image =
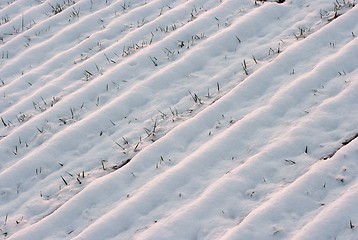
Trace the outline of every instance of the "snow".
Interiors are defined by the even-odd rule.
[[[357,179],[358,133],[358,39],[358,10],[353,1],[301,0],[288,0],[280,4],[275,1],[233,0],[155,0],[151,1],[31,0],[0,0],[0,233],[4,239],[351,239],[357,238],[358,212],[354,204],[358,201]]]

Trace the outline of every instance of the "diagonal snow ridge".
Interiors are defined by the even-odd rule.
[[[353,1],[289,1],[279,4],[274,1],[232,0],[155,0],[151,1],[131,0],[92,1],[88,0],[44,1],[0,0],[0,232],[5,239],[78,239],[354,239],[357,235],[358,213],[355,209],[358,181],[357,177],[358,73],[358,10]]]

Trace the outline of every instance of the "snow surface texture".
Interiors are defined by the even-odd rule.
[[[278,239],[358,239],[358,72],[358,8],[351,0],[287,0],[283,3],[248,0],[64,0],[0,0],[0,233],[6,239]]]

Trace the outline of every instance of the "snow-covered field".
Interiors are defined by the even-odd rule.
[[[283,3],[246,0],[0,0],[0,235],[5,239],[258,239],[358,239],[358,8],[353,0],[287,0]]]

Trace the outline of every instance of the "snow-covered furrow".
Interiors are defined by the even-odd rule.
[[[55,141],[49,141],[42,145],[39,150],[35,151],[29,151],[27,156],[23,156],[19,162],[11,168],[7,168],[3,173],[2,178],[7,180],[9,175],[18,175],[16,185],[19,185],[20,182],[29,184],[33,184],[33,181],[25,180],[26,179],[33,179],[33,177],[35,170],[30,168],[35,162],[37,165],[36,170],[42,168],[45,173],[45,166],[49,163],[43,162],[47,159],[47,155],[44,156],[44,151],[40,149],[46,149],[47,149],[46,153],[51,152],[51,155],[56,156],[61,156],[60,152],[57,152],[56,148],[61,145],[67,144],[67,146],[64,146],[59,149],[62,152],[66,150],[65,148],[73,146],[74,148],[78,148],[82,143],[77,143],[69,144],[69,137],[68,135],[71,130],[66,131],[62,130],[58,137],[57,137]],[[120,106],[121,114],[125,114],[121,106],[130,105],[128,106],[134,107],[133,102],[133,97],[127,99],[127,103],[123,102],[123,101],[115,103]],[[39,191],[36,189],[43,189],[45,183],[41,183],[40,186],[34,187],[26,194],[28,197],[34,194],[39,194]],[[29,127],[29,123],[35,120],[31,120],[25,125],[21,126],[20,129],[26,129],[22,132],[21,136],[25,135],[29,128],[33,128],[36,132],[36,124],[40,122],[34,123],[33,127]],[[7,137],[2,140],[5,144],[7,141],[15,143],[19,140],[14,133],[13,140],[11,140],[11,135]],[[70,134],[74,136],[71,141],[73,140],[76,141],[76,138],[82,130],[77,126],[74,127],[78,129]],[[103,119],[96,120],[96,118],[93,118],[93,114],[90,114],[94,121],[83,121],[83,124],[87,125],[95,122],[99,122]],[[50,182],[59,177],[57,173],[52,173],[50,179],[46,179]],[[22,192],[23,192],[22,197],[24,196],[27,188],[28,188],[26,184],[21,184]],[[67,164],[68,160],[61,157],[56,159],[63,164]],[[24,201],[12,201],[10,208],[18,208],[13,205],[14,204],[22,203]],[[113,106],[113,105],[109,107],[114,114],[117,111]],[[53,109],[50,109],[44,113],[52,114]],[[70,104],[69,107],[62,107],[61,111],[72,106]],[[95,129],[99,129],[92,124],[91,128]],[[9,162],[5,161],[5,166],[9,166]],[[93,167],[97,166],[98,162],[96,160]],[[4,206],[4,209],[9,209],[9,206]],[[57,165],[56,170],[58,170],[58,166],[56,161],[56,163],[51,163]],[[88,172],[91,168],[84,169]],[[6,185],[6,180],[1,182]],[[77,141],[82,141],[80,137]],[[101,115],[101,113],[97,113],[96,115]],[[24,174],[24,169],[27,174]],[[52,147],[54,151],[50,150]],[[11,143],[7,144],[11,146]],[[66,172],[64,169],[62,172]],[[20,174],[16,174],[17,171]],[[22,210],[20,208],[20,213]],[[46,115],[43,117],[46,118]],[[71,166],[68,168],[71,169]],[[11,153],[8,155],[12,155]],[[88,88],[87,93],[88,95]]]
[[[11,133],[12,137],[7,137],[4,141],[12,141],[12,145],[16,144],[18,138],[29,139],[32,138],[20,130],[32,128],[36,130],[36,126],[40,126],[49,122],[60,123],[58,119],[67,117],[71,108],[75,109],[84,104],[87,109],[89,104],[95,106],[88,110],[87,112],[91,113],[95,109],[101,108],[106,102],[102,99],[113,99],[116,101],[110,105],[118,104],[123,105],[117,98],[118,95],[123,95],[123,91],[126,90],[125,86],[118,86],[123,81],[129,81],[129,79],[122,75],[132,71],[134,71],[129,69],[128,64],[122,64],[116,68],[119,69],[106,76],[95,80],[86,87],[82,87],[77,91],[70,95],[66,95],[63,100],[58,103],[56,102],[57,96],[61,99],[62,92],[73,79],[74,82],[73,76],[80,71],[80,74],[83,74],[83,70],[77,68],[52,81],[27,97],[23,98],[19,104],[15,104],[2,114],[3,119],[11,119],[11,122],[15,122],[17,114],[22,113],[26,116],[26,120],[32,118],[17,130],[16,126],[10,129],[4,129],[3,135],[7,135]],[[38,105],[42,105],[42,109],[47,109],[53,100],[55,104],[47,111],[43,112],[38,110],[39,106],[37,106],[37,112],[31,109],[29,113],[25,110],[33,108],[34,103],[34,99],[41,99]],[[110,88],[114,89],[110,95],[101,98],[100,106],[96,103],[98,98],[94,97],[106,94]],[[43,102],[47,101],[48,105],[41,103],[43,96],[45,99]],[[124,113],[122,113],[124,116],[120,115],[113,118],[120,118],[118,119],[125,117]],[[45,97],[50,93],[55,94],[55,96],[50,97]],[[35,118],[34,115],[41,113],[39,117]],[[121,80],[118,79],[117,75],[121,75]],[[51,69],[51,65],[46,67],[46,69]],[[154,92],[156,87],[157,86],[152,86]],[[95,62],[90,63],[95,67]],[[78,116],[79,119],[86,116]],[[4,94],[6,90],[6,85],[4,88]],[[64,126],[60,129],[62,130],[67,126]],[[169,103],[164,107],[170,106]],[[153,79],[152,75],[149,80]],[[32,135],[37,132],[33,131]],[[107,108],[111,108],[111,106],[107,106]],[[101,115],[100,111],[97,115]],[[132,87],[137,89],[137,86]],[[76,80],[80,82],[83,80]],[[135,107],[134,104],[131,108]],[[188,94],[186,91],[186,97]],[[114,121],[117,119],[111,119]]]
[[[295,126],[290,130],[283,128],[283,131],[288,131],[288,134],[280,134],[280,140],[274,141],[266,146],[265,149],[261,149],[260,153],[252,159],[248,158],[247,163],[236,169],[230,171],[230,173],[226,172],[226,174],[236,173],[237,178],[228,177],[224,180],[217,176],[213,177],[219,182],[216,184],[201,184],[209,187],[200,197],[194,198],[197,200],[177,210],[175,205],[173,208],[174,213],[170,216],[153,224],[155,217],[151,218],[152,223],[147,222],[139,232],[143,232],[143,238],[155,239],[161,236],[164,238],[175,238],[185,239],[195,234],[200,229],[203,231],[207,231],[212,234],[210,238],[215,238],[219,236],[209,232],[216,228],[213,220],[220,215],[220,208],[213,212],[207,212],[211,205],[218,206],[222,205],[230,206],[234,204],[246,207],[237,213],[226,209],[221,210],[223,215],[227,214],[234,219],[239,219],[246,215],[245,211],[249,212],[257,207],[253,203],[253,209],[247,209],[249,199],[255,199],[253,201],[259,201],[261,198],[264,210],[271,202],[266,199],[276,199],[276,196],[282,196],[275,193],[268,197],[260,191],[266,185],[277,186],[277,182],[289,182],[293,181],[308,169],[311,164],[315,163],[314,159],[318,160],[318,157],[313,158],[309,156],[302,155],[303,151],[297,151],[297,155],[285,156],[284,154],[274,159],[270,159],[275,151],[283,153],[290,151],[284,149],[290,149],[297,148],[298,143],[308,142],[312,141],[311,136],[306,136],[305,131],[322,133],[326,131],[330,133],[332,125],[326,122],[327,120],[324,114],[320,114],[321,108],[318,108],[311,113],[319,116],[312,122],[304,122]],[[81,237],[86,238],[90,236],[97,236],[101,233],[108,232],[112,234],[116,231],[114,227],[124,234],[117,237],[124,238],[134,234],[133,232],[123,230],[130,228],[126,225],[130,220],[125,213],[134,211],[131,207],[135,208],[141,206],[145,206],[145,199],[152,199],[159,195],[160,191],[164,189],[163,185],[167,186],[171,183],[177,183],[179,179],[185,179],[188,185],[192,184],[188,169],[182,171],[181,178],[176,176],[173,172],[166,174],[167,177],[160,182],[153,180],[154,183],[149,183],[150,186],[155,185],[151,187],[145,185],[143,188],[147,191],[138,191],[144,195],[134,198],[133,203],[124,203],[118,206],[117,210],[113,210],[101,219],[95,225],[90,227]],[[195,161],[202,161],[201,165],[207,164],[210,168],[204,168],[203,172],[198,172],[192,173],[197,178],[202,175],[209,176],[213,176],[204,170],[215,169],[217,174],[221,168],[217,162],[226,162],[218,157],[214,157],[215,164],[208,160],[208,155],[212,156],[212,154],[226,152],[225,147],[221,145],[208,142],[203,150],[199,150],[199,153],[195,152],[193,159],[187,160],[187,168],[200,169],[195,165]],[[240,238],[245,239],[255,236],[255,229],[257,222],[253,220],[252,228],[248,228],[246,224],[232,239]],[[268,232],[258,232],[265,235],[256,235],[256,237],[262,238],[269,235],[275,235],[287,229],[280,229],[280,226],[274,226],[277,221],[276,217],[268,228]],[[330,104],[338,105],[347,98],[352,98],[356,89],[353,88],[348,95],[344,92],[337,97],[331,95]],[[284,171],[280,173],[277,171],[280,167],[285,168],[285,162],[294,166],[297,164],[306,166],[300,166],[296,176],[293,176],[291,171]],[[249,182],[247,174],[255,171],[255,177],[261,173],[263,180],[253,179],[253,183],[263,181],[259,186],[251,185],[247,186],[244,184]],[[177,226],[183,224],[189,224],[186,228],[192,230],[183,232],[179,230],[175,231],[171,226]],[[230,202],[225,204],[228,195],[233,197],[237,195],[232,194],[234,188],[239,193],[241,193],[234,203],[233,198],[229,198]],[[344,109],[342,113],[338,111],[336,113],[343,117],[341,121],[337,121],[343,124],[343,120],[349,115],[348,109]],[[264,135],[265,128],[258,125],[254,118],[249,123],[261,130],[261,135]],[[118,226],[113,226],[112,222],[121,222],[121,219],[125,219],[126,224],[123,225],[123,229]],[[187,222],[187,219],[193,219],[198,215],[203,221],[197,223]],[[347,130],[347,134],[355,129],[356,123],[352,123]],[[232,139],[221,139],[217,142],[226,143],[234,143]],[[150,212],[141,212],[143,219],[149,219]],[[328,125],[328,129],[317,129],[317,122],[323,126]],[[232,127],[229,132],[235,136],[244,135],[244,134],[237,134]],[[247,132],[245,135],[245,141],[250,142],[249,134]],[[269,119],[263,116],[255,118],[261,122],[261,119]],[[297,195],[286,194],[290,200]],[[272,107],[281,108],[276,102]],[[175,189],[171,184],[169,188],[171,192]],[[241,236],[245,229],[249,234]],[[318,141],[317,146],[319,145],[320,138],[314,134]],[[286,143],[287,139],[292,139],[294,142]],[[243,193],[247,194],[246,198],[241,199]],[[134,219],[137,224],[139,218],[137,215]],[[297,100],[306,100],[310,97],[305,97]],[[205,236],[205,233],[201,233],[198,238]],[[291,105],[287,105],[288,108],[296,109]],[[251,132],[246,128],[242,127],[241,131],[245,130]],[[302,205],[297,204],[297,208],[301,209]],[[245,178],[245,181],[240,182],[240,178]],[[307,85],[304,80],[299,83]],[[246,147],[243,143],[238,142],[237,145],[244,145]],[[289,200],[287,204],[282,206],[290,206]],[[287,221],[287,218],[282,218],[282,221]],[[266,213],[258,208],[257,211]],[[320,206],[317,202],[314,207]],[[272,215],[273,210],[267,213]],[[338,63],[341,59],[336,57]],[[332,136],[334,141],[337,136]],[[273,206],[278,206],[272,201]],[[338,103],[333,99],[339,99]],[[146,194],[154,194],[149,197]],[[305,207],[304,212],[309,211]],[[331,106],[325,107],[329,110]],[[274,167],[273,163],[279,165]],[[296,86],[290,89],[297,89]],[[231,222],[232,225],[238,222]],[[294,222],[290,224],[294,227]],[[153,236],[148,233],[148,231],[153,234]],[[162,211],[158,210],[155,214]],[[147,227],[151,230],[146,231]],[[292,95],[286,92],[288,96]],[[180,180],[178,184],[182,185]],[[276,187],[271,190],[277,190]],[[170,193],[162,195],[167,196]],[[304,149],[303,145],[300,150]],[[212,203],[217,200],[216,204]],[[356,46],[354,43],[350,45]],[[265,169],[265,161],[267,165]],[[220,163],[225,165],[228,163]],[[335,181],[339,182],[339,178]],[[156,207],[150,206],[152,209]],[[204,219],[208,219],[207,223]],[[164,224],[160,224],[163,220]],[[266,111],[266,116],[269,116]],[[176,167],[175,171],[179,170]],[[276,168],[276,171],[271,171]],[[167,208],[167,205],[162,208]],[[253,211],[254,216],[256,211]],[[289,224],[284,226],[291,226]],[[272,113],[273,111],[267,111]],[[285,157],[289,157],[287,160]],[[277,191],[281,194],[281,191]],[[349,49],[349,51],[354,49]],[[285,187],[285,192],[287,191]],[[285,235],[280,236],[285,237]]]
[[[68,86],[73,82],[81,82],[85,70],[91,71],[97,65],[102,68],[101,64],[105,58],[103,49],[108,46],[103,46],[104,44],[109,45],[118,41],[131,31],[127,25],[131,25],[134,21],[134,16],[141,15],[141,12],[137,13],[137,8],[133,8],[134,15],[127,13],[120,13],[116,16],[116,9],[120,9],[120,4],[117,3],[90,13],[60,29],[53,29],[53,36],[31,47],[25,51],[20,52],[17,57],[10,61],[7,65],[3,67],[3,71],[11,76],[16,73],[19,73],[19,69],[26,68],[24,74],[15,78],[16,82],[12,84],[6,84],[3,88],[4,93],[9,88],[14,88],[20,91],[24,95],[33,91],[31,87],[37,83],[41,85],[48,84],[49,80],[56,83],[58,87]],[[62,12],[54,16],[60,22],[65,22],[68,17],[68,13]],[[88,62],[88,64],[76,65],[73,63],[84,61],[96,54],[100,55]],[[53,25],[50,18],[36,27],[40,29],[48,25]],[[2,48],[5,49],[12,46],[8,44],[23,45],[14,40],[6,43]],[[32,35],[37,32],[33,29],[32,33],[23,33],[19,38],[21,39],[28,34]],[[124,45],[119,45],[112,48],[117,48],[119,56]],[[149,4],[153,6],[147,9],[157,10],[160,5]],[[30,60],[39,55],[44,55],[42,59]],[[16,103],[17,98],[11,100],[12,104]],[[57,44],[61,38],[62,44]],[[44,49],[50,49],[43,54]],[[7,82],[5,74],[3,81]],[[29,67],[29,62],[32,62],[31,67]],[[14,67],[14,62],[18,64]],[[12,72],[7,68],[13,69]],[[51,98],[51,96],[44,99]]]
[[[97,59],[89,61],[87,65],[78,67],[72,67],[72,70],[66,72],[62,75],[45,84],[45,86],[36,91],[29,94],[25,92],[14,97],[8,96],[7,98],[13,106],[8,108],[6,112],[3,113],[3,118],[10,120],[12,122],[16,121],[15,116],[21,112],[22,113],[32,105],[40,99],[40,106],[42,102],[47,101],[49,106],[52,100],[54,103],[58,103],[53,98],[61,100],[63,94],[68,94],[74,91],[71,86],[73,84],[75,88],[79,87],[80,92],[84,92],[81,82],[83,83],[83,74],[89,67],[91,64],[91,68],[95,68],[97,62],[105,59],[106,53],[99,53],[101,59],[95,58]],[[105,82],[92,86],[91,88],[97,87],[101,84],[103,88],[95,93],[92,95],[98,95],[111,87],[110,84],[113,83],[115,88],[121,88],[117,86],[122,81],[131,82],[129,78],[133,78],[133,69],[127,63],[131,61],[130,65],[140,65],[143,59],[150,61],[147,55],[137,58],[129,58],[126,62],[116,67],[116,71],[111,73],[111,75],[105,77],[104,81],[100,74],[97,74],[100,76],[92,81],[97,82]],[[47,61],[46,65],[43,69],[51,69],[65,58],[69,58],[69,55],[58,54],[54,57],[55,59]],[[35,70],[35,76],[31,71],[29,75],[32,78],[42,75],[46,75],[44,80],[48,81],[49,79],[45,72]],[[15,86],[5,84],[2,88],[4,95],[7,91],[7,88],[11,89]],[[22,98],[20,103],[16,104],[16,99],[25,94],[30,96]],[[25,78],[21,78],[18,82],[33,82]],[[141,71],[145,72],[145,70],[154,71],[154,68],[145,69],[143,65]],[[156,52],[163,49],[154,48],[152,52]],[[30,117],[37,113],[32,112],[28,113]],[[82,97],[81,96],[82,102],[86,102],[86,98]],[[71,90],[63,92],[63,89],[71,89]],[[118,93],[116,91],[116,95],[110,97],[115,98]],[[92,97],[92,102],[95,102],[95,98]],[[81,104],[81,101],[73,101],[78,103]],[[138,74],[139,76],[144,77],[143,74]],[[79,95],[76,91],[73,95]],[[50,96],[50,93],[54,94],[56,96]],[[177,40],[172,40],[173,44]],[[120,75],[120,79],[118,79],[117,75]],[[71,48],[70,51],[77,48]],[[42,107],[46,109],[47,105]],[[150,75],[150,73],[146,73],[146,75]],[[136,80],[138,77],[136,74]]]
[[[27,129],[32,128],[35,133],[38,126],[54,122],[54,124],[59,122],[59,118],[62,116],[68,116],[71,108],[75,109],[75,106],[79,106],[84,102],[86,106],[90,104],[84,101],[89,95],[93,103],[97,100],[92,96],[100,96],[101,92],[105,91],[106,85],[99,81],[94,83],[86,88],[82,88],[80,92],[76,92],[69,97],[67,96],[65,101],[57,103],[54,107],[42,113],[40,117],[34,118],[34,117],[27,122],[17,130],[13,131],[12,134],[2,141],[9,141],[9,145],[16,145],[19,138],[26,139],[32,138],[27,136],[28,132],[23,133],[20,129]],[[123,103],[123,97],[128,102],[133,102],[134,99],[146,91],[157,92],[158,95],[164,95],[169,90],[163,89],[156,90],[159,81],[167,81],[167,76],[170,77],[172,71],[179,71],[179,69],[188,67],[187,61],[205,61],[205,57],[198,59],[194,56],[201,55],[198,53],[206,51],[199,49],[200,52],[194,51],[193,58],[191,54],[181,61],[182,65],[176,63],[175,66],[168,68],[163,72],[150,76],[146,82],[152,85],[147,86],[142,83],[136,84],[132,89],[144,88],[139,93],[136,91],[130,91],[130,94],[124,94],[124,96],[119,98],[114,95],[115,99],[108,104],[104,104],[105,112],[108,115],[114,115],[114,120],[123,118],[128,110],[127,110],[116,116],[115,112],[118,111],[113,106],[120,106],[120,109],[130,104]],[[187,89],[183,87],[181,98],[188,95],[187,91],[192,90],[188,85]],[[109,83],[118,72],[115,72],[104,79]],[[176,81],[181,81],[181,79],[187,75],[185,72],[184,74],[176,77]],[[172,106],[175,102],[171,103],[169,102],[164,104],[163,109]],[[220,44],[219,38],[215,38],[211,44]],[[102,118],[103,114],[103,111],[98,111],[94,114]],[[19,111],[19,105],[9,109],[15,111]],[[53,92],[52,89],[45,88],[41,91]],[[30,99],[26,99],[27,105],[32,105]],[[143,104],[144,99],[141,99],[138,104]],[[53,133],[56,129],[52,126],[51,132]],[[60,131],[63,131],[66,126],[62,126]],[[155,78],[159,79],[152,83]],[[6,115],[5,113],[3,118],[6,119]],[[189,76],[190,69],[187,70]],[[93,113],[91,113],[91,118],[93,118]],[[104,105],[101,100],[101,106]],[[133,109],[136,105],[131,106]],[[73,103],[78,103],[74,106]],[[154,114],[150,113],[151,114],[148,118]],[[55,88],[61,89],[56,86]],[[80,116],[81,119],[84,116]],[[143,117],[143,112],[141,114]]]
[[[74,108],[72,109],[79,108],[83,102],[86,106],[89,105],[97,105],[95,101],[98,101],[99,97],[96,98],[92,96],[101,96],[105,91],[106,87],[113,82],[113,78],[117,75],[123,73],[120,71],[128,71],[119,66],[118,70],[105,77],[100,77],[97,82],[93,84],[88,87],[80,89],[79,93],[78,91],[74,92],[71,96],[66,96],[67,100],[62,104],[61,102],[56,104],[53,108],[56,110],[50,109],[56,112],[56,114],[50,111],[50,113],[46,112],[42,113],[40,118],[36,118],[36,124],[32,124],[33,132],[37,132],[36,128],[49,122],[60,122],[57,120],[63,116],[68,116],[70,113],[69,109]],[[203,58],[197,59],[197,57],[191,58],[186,57],[181,61],[182,65],[181,65],[176,62],[170,65],[175,65],[175,68],[166,68],[165,75],[161,74],[154,75],[149,77],[147,81],[152,81],[159,76],[162,81],[168,81],[163,77],[170,71],[179,71],[176,69],[187,69],[189,76],[190,74],[190,70],[197,71],[199,70],[188,69],[188,62],[195,61],[205,61],[205,54]],[[17,111],[23,113],[22,109],[31,108],[34,102],[30,100],[35,97],[30,95],[22,101],[23,106],[16,105],[8,110],[12,112],[10,119],[12,119],[12,123],[17,120],[13,117],[15,116]],[[41,92],[35,94],[37,99],[38,99],[48,92],[55,92],[56,90],[61,91],[64,86],[56,83],[56,81],[51,81],[50,87],[44,87],[40,89]],[[18,138],[30,139],[30,137],[20,133],[15,134],[13,130],[13,137],[8,137],[7,140],[12,141],[12,145],[16,145]],[[181,98],[188,95],[187,90],[193,91],[189,86],[186,88],[183,86]],[[210,41],[210,45],[221,45],[220,39],[219,37],[215,37],[214,41]],[[68,79],[76,73],[71,71],[67,74],[59,79],[59,81],[64,81],[61,79]],[[205,53],[206,49],[197,51],[194,51],[192,55],[196,56]],[[111,102],[107,100],[111,104],[110,106],[114,104],[123,105],[115,98],[115,103]],[[205,92],[207,87],[211,85],[207,85],[202,87],[203,88],[198,91]],[[171,103],[167,103],[163,108],[167,108],[168,106],[172,106],[175,102]],[[187,75],[185,73],[181,76],[177,76],[178,80],[180,80]],[[6,111],[3,115],[3,119],[7,119],[7,113],[11,113]],[[228,41],[230,36],[231,31],[227,31],[228,38],[223,40]],[[166,90],[163,89],[161,94],[158,90],[157,93],[159,95],[165,94]],[[88,95],[91,96],[90,102],[85,101]],[[152,83],[152,91],[157,91],[154,90],[156,85]],[[232,65],[238,64],[238,61],[232,61]],[[25,112],[25,116],[32,117],[33,111],[27,116]],[[26,125],[22,128],[28,129],[30,126]],[[110,98],[116,97],[115,95],[109,95]],[[216,85],[213,80],[211,86]],[[133,88],[138,88],[138,83]],[[247,24],[247,21],[243,21],[244,23],[243,25]],[[102,99],[100,106],[104,104]],[[113,94],[120,94],[120,91]],[[213,67],[208,66],[208,70]],[[128,90],[124,86],[124,91]],[[61,129],[65,128],[67,126],[63,126]],[[206,40],[203,44],[207,44]],[[139,87],[140,88],[143,84],[140,84]],[[104,97],[108,99],[108,95]],[[78,117],[83,119],[83,116]],[[234,80],[236,78],[230,77]],[[235,29],[231,30],[235,32]]]
[[[337,7],[337,11],[344,7],[346,12],[326,25],[331,10],[327,1],[287,1],[283,4],[271,3],[256,3],[248,0],[236,1],[111,1],[95,2],[84,0],[73,2],[55,16],[43,15],[56,3],[49,1],[31,3],[18,0],[0,10],[14,20],[0,25],[0,33],[9,32],[9,27],[31,17],[37,23],[25,31],[5,37],[0,52],[3,56],[0,65],[0,218],[6,219],[0,229],[3,235],[12,239],[27,239],[29,235],[37,239],[219,239],[276,239],[301,238],[313,235],[323,238],[341,236],[352,238],[356,213],[350,217],[349,209],[357,198],[354,158],[356,154],[356,140],[346,142],[358,132],[357,109],[352,103],[357,102],[358,46],[356,37],[358,9],[348,4]],[[24,37],[50,25],[47,37],[39,38],[24,47]],[[332,218],[338,208],[345,212],[336,220]],[[80,17],[69,17],[77,8],[80,13]],[[322,236],[322,229],[335,225]]]

